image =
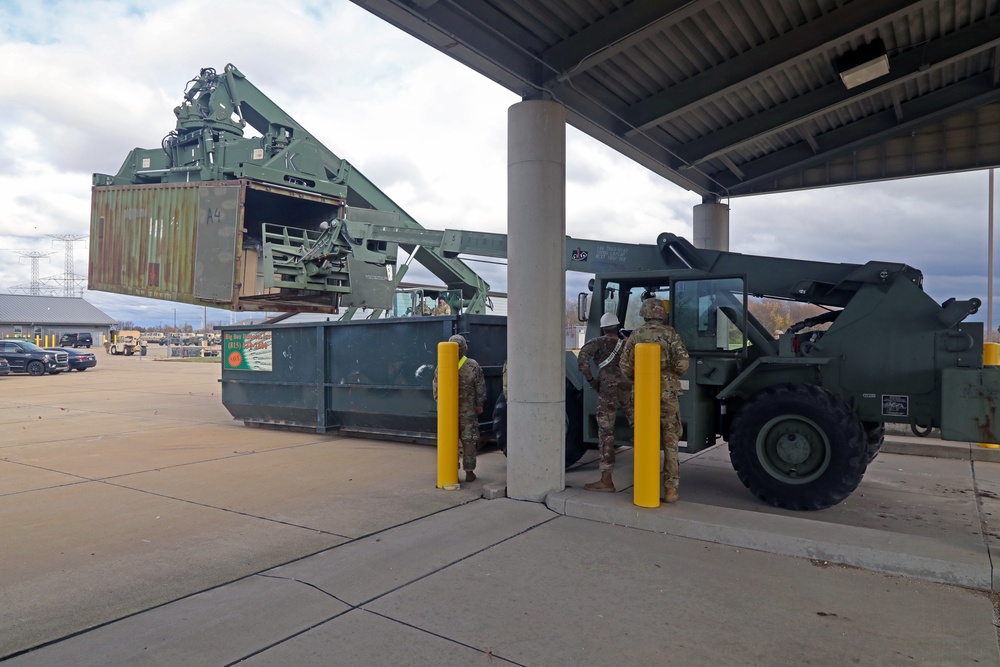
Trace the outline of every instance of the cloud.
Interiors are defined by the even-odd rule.
[[[860,264],[873,260],[904,263],[923,271],[925,290],[939,301],[953,296],[960,298],[978,297],[986,301],[988,246],[988,175],[983,171],[932,177],[736,199],[731,202],[731,244],[734,250],[763,255]]]

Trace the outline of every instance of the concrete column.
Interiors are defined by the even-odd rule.
[[[565,404],[565,352],[564,329],[565,295],[565,108],[556,102],[533,99],[510,106],[508,113],[508,376],[509,383],[508,412],[507,496],[520,500],[543,501],[547,494],[565,488]]]
[[[729,251],[729,205],[715,202],[696,205],[693,210],[693,245],[698,248],[725,251]]]

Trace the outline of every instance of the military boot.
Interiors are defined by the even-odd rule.
[[[466,470],[466,482],[472,482],[476,480],[476,476],[474,472],[470,470]]]
[[[678,496],[677,488],[675,487],[668,486],[668,480],[666,474],[662,475],[661,500],[667,504],[677,502]]]
[[[612,478],[612,472],[601,472],[601,479],[597,482],[586,484],[584,488],[591,491],[608,492],[615,492],[616,490]]]

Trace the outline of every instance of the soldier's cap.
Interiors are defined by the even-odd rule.
[[[460,354],[464,355],[468,348],[467,340],[463,336],[459,334],[455,334],[450,337],[448,342],[453,342],[458,344]]]
[[[639,315],[644,319],[651,320],[651,319],[662,320],[666,320],[667,316],[667,312],[661,300],[654,297],[645,300],[640,307]]]

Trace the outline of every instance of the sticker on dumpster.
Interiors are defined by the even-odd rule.
[[[231,331],[225,332],[223,342],[224,368],[233,370],[272,371],[272,340],[270,331]]]
[[[882,416],[894,416],[901,417],[908,416],[908,396],[904,395],[890,395],[882,394]]]

